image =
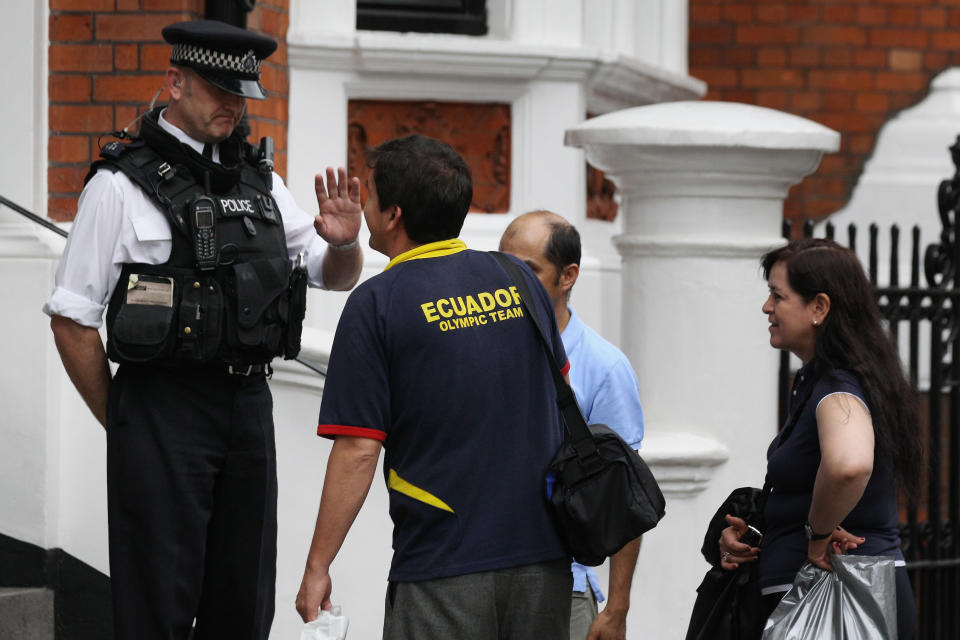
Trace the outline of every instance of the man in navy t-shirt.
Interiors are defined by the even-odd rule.
[[[545,471],[564,435],[546,355],[511,279],[489,253],[470,251],[458,237],[473,195],[468,165],[448,145],[417,135],[385,142],[370,152],[369,196],[364,211],[372,248],[391,258],[384,272],[358,286],[348,300],[336,331],[320,412],[318,433],[333,440],[317,522],[296,607],[305,621],[316,619],[318,607],[330,608],[331,583],[328,570],[364,500],[376,469],[381,446],[385,449],[383,473],[389,491],[394,551],[385,608],[385,640],[567,638],[571,581],[568,557],[551,523],[546,500]],[[534,299],[524,301],[540,315],[557,362],[567,362],[549,298],[532,272],[522,267]]]

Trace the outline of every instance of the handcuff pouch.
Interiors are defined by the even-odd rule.
[[[286,256],[248,261],[233,265],[236,308],[236,338],[240,350],[246,354],[249,362],[266,362],[283,352],[289,310],[287,297],[290,263]]]

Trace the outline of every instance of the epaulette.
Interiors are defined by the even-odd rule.
[[[129,142],[115,141],[109,142],[100,149],[100,159],[95,161],[91,164],[90,168],[84,179],[85,186],[100,168],[106,168],[112,171],[116,171],[120,168],[114,163],[125,154],[130,151],[144,147],[144,141],[140,138],[135,138]]]
[[[126,152],[144,146],[144,141],[140,138],[136,138],[129,142],[113,141],[103,146],[100,151],[100,157],[107,159],[116,159]]]
[[[92,164],[84,182],[85,186],[101,167],[115,173],[121,172],[142,190],[167,216],[173,227],[184,233],[189,232],[180,208],[191,194],[191,188],[196,184],[187,171],[183,170],[183,175],[165,161],[141,138],[136,138],[127,143],[115,141],[101,147],[100,158]],[[160,189],[161,182],[165,185],[165,189]]]

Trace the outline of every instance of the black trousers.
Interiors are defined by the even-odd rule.
[[[116,640],[184,640],[191,636],[196,640],[221,638],[267,640],[274,612],[276,564],[276,459],[271,395],[263,375],[251,377],[233,376],[220,369],[169,370],[123,365],[111,384],[108,409],[107,468],[110,556]]]

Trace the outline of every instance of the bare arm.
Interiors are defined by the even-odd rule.
[[[594,620],[588,634],[588,640],[624,640],[626,636],[626,616],[629,609],[631,585],[641,543],[641,536],[628,543],[619,551],[610,558],[608,597],[606,605]]]
[[[67,374],[96,419],[106,428],[106,413],[108,392],[111,376],[103,344],[97,329],[81,325],[72,320],[62,316],[54,315],[51,319],[51,327],[57,348]]]
[[[848,394],[834,394],[824,399],[816,411],[821,452],[821,460],[814,486],[808,521],[815,532],[822,533],[832,532],[860,500],[872,474],[874,459],[874,433],[871,418],[865,406],[856,398]],[[809,542],[808,553],[810,560],[822,568],[829,569],[828,546],[841,534],[837,533],[829,539]]]
[[[319,210],[314,223],[317,233],[329,244],[322,263],[322,276],[326,288],[332,290],[348,290],[354,286],[359,278],[363,262],[362,248],[357,244],[349,248],[337,248],[337,245],[346,245],[357,240],[362,216],[359,179],[354,178],[347,180],[346,172],[341,166],[336,173],[329,166],[326,170],[326,186],[322,174],[315,175],[315,188]]]
[[[337,554],[366,497],[376,470],[381,446],[379,441],[367,438],[337,436],[329,457],[314,534],[306,563],[305,571],[296,601],[296,609],[306,623],[317,618],[318,608],[329,609],[332,587],[329,575],[329,568]]]

